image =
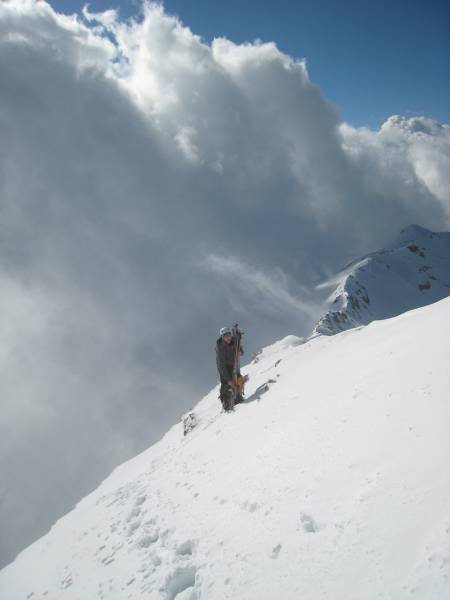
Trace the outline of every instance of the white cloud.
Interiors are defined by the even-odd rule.
[[[197,134],[196,130],[192,127],[184,126],[177,132],[174,138],[177,144],[187,160],[193,163],[197,163],[200,162],[199,151],[195,143],[195,139]]]
[[[7,333],[0,341],[1,368],[9,374],[2,395],[2,431],[15,431],[8,446],[2,445],[2,494],[8,494],[0,518],[8,523],[6,555],[40,532],[119,461],[149,444],[215,380],[212,342],[220,325],[240,321],[246,329],[249,351],[288,333],[306,334],[313,324],[315,298],[308,292],[324,275],[388,241],[411,221],[439,230],[449,226],[448,129],[429,120],[392,118],[378,133],[346,126],[310,80],[304,62],[291,60],[272,43],[237,44],[221,38],[208,45],[159,6],[145,3],[142,18],[122,23],[114,9],[98,14],[85,10],[82,19],[57,15],[45,1],[11,0],[0,3],[0,282],[5,291],[3,325]],[[28,521],[20,523],[13,506],[32,492],[36,511],[28,503]],[[51,470],[39,485],[34,474]]]
[[[345,124],[340,127],[344,149],[358,164],[361,171],[369,174],[373,178],[381,176],[380,185],[396,185],[398,195],[406,196],[413,193],[413,201],[417,200],[417,191],[423,185],[430,194],[422,196],[426,203],[438,201],[446,217],[447,226],[450,212],[450,126],[439,124],[431,119],[423,117],[406,118],[394,115],[384,123],[378,133],[364,128],[355,129]]]

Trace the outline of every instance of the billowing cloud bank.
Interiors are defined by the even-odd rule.
[[[218,326],[237,320],[246,326],[249,350],[288,333],[306,334],[321,309],[313,285],[350,258],[381,246],[411,221],[433,229],[447,229],[450,222],[450,128],[425,118],[391,117],[378,132],[351,128],[343,122],[309,79],[305,65],[281,53],[273,43],[237,45],[221,38],[208,45],[160,7],[147,4],[138,20],[122,23],[114,11],[78,18],[59,15],[44,1],[8,0],[0,4],[0,357],[2,400],[0,432],[2,552],[3,563],[49,525],[118,462],[154,441],[167,426],[215,381],[212,347]]]

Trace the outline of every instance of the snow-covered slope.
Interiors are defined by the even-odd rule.
[[[450,232],[435,233],[416,225],[411,225],[403,230],[393,244],[382,250],[368,255],[353,262],[344,269],[334,284],[339,283],[329,299],[330,308],[320,319],[314,328],[313,335],[320,334],[329,335],[377,320],[392,317],[409,310],[430,304],[450,295]]]
[[[250,374],[247,403],[237,406],[233,414],[220,414],[216,388],[195,407],[198,425],[185,437],[181,423],[173,427],[159,443],[119,468],[71,512],[55,524],[50,533],[21,553],[15,562],[0,572],[0,597],[5,600],[124,600],[128,598],[151,600],[304,600],[450,599],[450,414],[448,365],[450,356],[450,298],[436,304],[330,337],[320,336],[304,344],[291,336],[266,349],[244,370]]]

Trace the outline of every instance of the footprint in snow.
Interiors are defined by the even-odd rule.
[[[158,541],[159,537],[159,535],[157,531],[151,533],[142,535],[137,542],[138,546],[142,548],[147,548]]]
[[[258,503],[256,502],[252,502],[246,501],[240,504],[241,509],[251,512],[255,512],[259,507]]]
[[[130,537],[134,535],[135,531],[139,528],[141,524],[141,520],[137,520],[129,524],[129,526],[127,532],[128,537]]]
[[[127,522],[131,521],[140,515],[141,511],[141,510],[140,506],[136,506],[131,510],[126,519],[126,523]]]
[[[135,503],[136,507],[140,507],[146,500],[146,495],[141,495],[136,498]]]
[[[187,540],[181,544],[176,548],[176,554],[179,555],[184,556],[188,556],[192,555],[193,551],[193,543],[191,540]]]
[[[168,577],[161,592],[165,593],[165,600],[190,600],[194,598],[194,590],[196,573],[196,569],[192,566],[188,567],[181,567],[177,569],[171,574]]]
[[[319,531],[319,528],[317,524],[311,516],[305,513],[302,513],[300,517],[301,522],[302,524],[303,530],[309,533],[314,533]]]
[[[271,558],[276,559],[278,558],[282,546],[283,545],[279,544],[272,549]]]

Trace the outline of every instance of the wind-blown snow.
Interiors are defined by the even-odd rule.
[[[214,600],[331,599],[336,600],[411,599],[442,600],[450,596],[450,460],[448,384],[448,361],[450,354],[450,298],[438,303],[330,337],[319,336],[305,343],[293,335],[265,349],[243,370],[250,375],[246,402],[230,414],[220,413],[216,387],[194,408],[198,425],[185,437],[181,423],[174,426],[158,444],[123,465],[39,540],[0,573],[0,596],[9,600],[45,598],[49,600],[79,599]]]

